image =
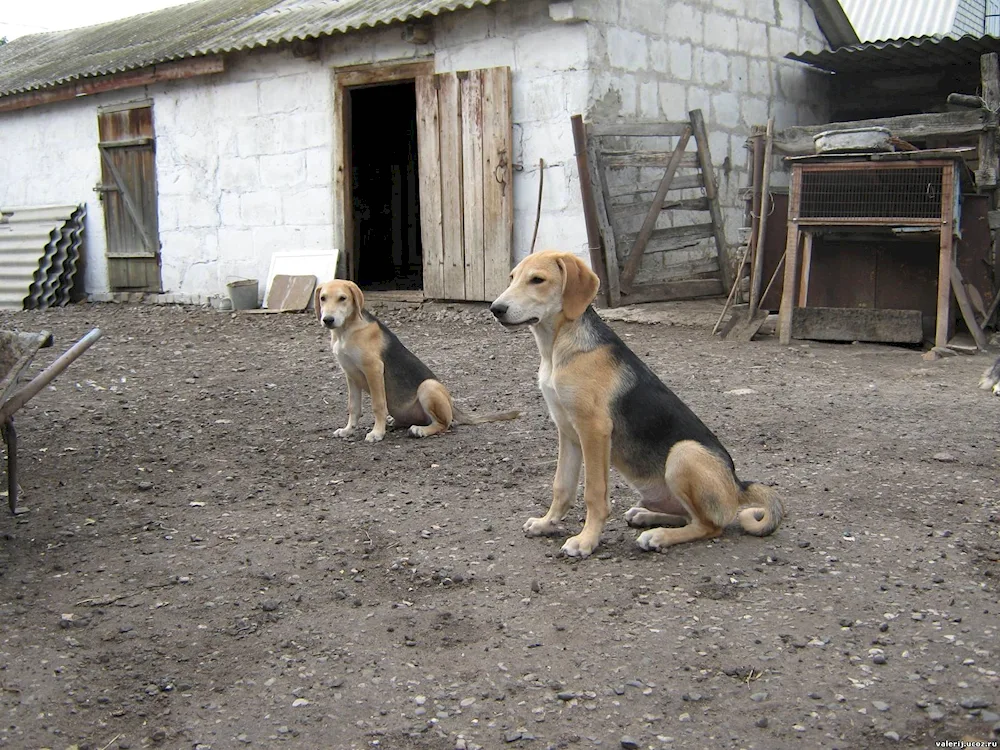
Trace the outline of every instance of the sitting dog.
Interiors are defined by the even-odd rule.
[[[991,390],[994,395],[1000,396],[1000,356],[994,363],[983,375],[980,381],[980,388],[987,390]]]
[[[392,332],[364,307],[364,297],[360,288],[351,281],[333,280],[319,286],[315,292],[314,305],[317,318],[331,333],[332,348],[347,379],[349,416],[347,425],[334,431],[334,436],[347,437],[353,434],[361,413],[363,391],[370,393],[375,421],[374,428],[364,437],[367,442],[381,442],[390,419],[396,426],[407,427],[413,437],[426,437],[448,430],[453,423],[472,424],[515,419],[520,413],[513,411],[476,416],[466,414],[455,405],[449,393],[424,363],[406,348]]]
[[[678,397],[617,337],[590,305],[598,290],[599,278],[572,253],[547,251],[528,256],[512,272],[510,285],[490,306],[494,315],[506,328],[530,327],[540,352],[539,385],[558,432],[558,458],[551,506],[542,518],[529,518],[523,528],[528,536],[556,534],[576,495],[582,462],[585,473],[586,518],[582,532],[566,541],[561,550],[567,556],[585,557],[593,553],[610,512],[608,493],[609,469],[614,465],[641,497],[639,504],[624,515],[630,526],[649,528],[636,538],[640,548],[659,551],[675,544],[718,536],[736,518],[747,533],[764,536],[777,529],[784,509],[769,487],[737,478],[732,459],[718,439]]]

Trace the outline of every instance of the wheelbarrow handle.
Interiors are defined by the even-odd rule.
[[[5,402],[0,407],[0,424],[4,423],[26,403],[44,388],[101,337],[102,333],[99,328],[94,328],[65,352],[57,359],[22,388],[17,391]]]

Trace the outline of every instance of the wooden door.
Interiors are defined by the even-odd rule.
[[[512,263],[513,239],[511,73],[507,66],[479,70],[419,76],[416,80],[418,131],[420,208],[424,294],[430,298],[491,301],[506,288]]]
[[[161,290],[155,166],[155,145],[151,102],[103,108],[99,111],[98,119],[102,182],[96,188],[103,201],[107,246],[109,281],[111,290],[157,292]]]

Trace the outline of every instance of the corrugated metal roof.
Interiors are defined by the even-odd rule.
[[[0,47],[0,96],[49,87],[83,78],[138,69],[168,61],[253,48],[423,17],[478,5],[488,5],[500,0],[198,0],[200,1],[84,28],[19,37]]]
[[[876,42],[817,52],[792,53],[785,56],[790,59],[796,60],[824,70],[841,74],[884,72],[908,72],[954,66],[974,65],[978,68],[981,55],[992,52],[1000,52],[1000,37],[967,35],[960,37],[925,37]]]
[[[44,309],[54,305],[63,306],[69,301],[80,255],[83,226],[86,210],[84,205],[2,208],[0,211],[3,220],[0,224],[0,309]]]
[[[842,5],[861,41],[869,42],[948,34],[953,30],[959,0],[841,0]]]

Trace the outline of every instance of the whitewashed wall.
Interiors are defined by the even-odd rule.
[[[103,216],[93,186],[101,179],[97,139],[97,106],[104,104],[153,99],[163,286],[169,300],[201,302],[226,292],[226,283],[237,278],[265,278],[273,251],[332,247],[340,242],[341,204],[334,192],[334,155],[341,147],[334,117],[334,75],[339,66],[408,59],[433,59],[438,72],[508,65],[513,71],[515,261],[528,254],[535,220],[540,158],[545,160],[544,196],[537,246],[570,249],[586,259],[586,238],[569,116],[591,111],[603,117],[676,119],[698,106],[707,117],[731,236],[740,222],[739,188],[746,185],[747,159],[743,144],[750,127],[775,114],[780,125],[821,120],[815,88],[802,68],[780,59],[787,51],[823,47],[822,37],[804,0],[705,0],[665,4],[658,0],[575,0],[551,5],[545,0],[514,0],[455,12],[431,19],[431,43],[418,46],[404,40],[401,25],[337,36],[323,42],[318,59],[298,58],[289,49],[229,55],[224,74],[117,92],[0,115],[0,206],[87,202],[86,289],[91,292],[108,291]],[[589,17],[590,22],[556,22],[552,17]]]

